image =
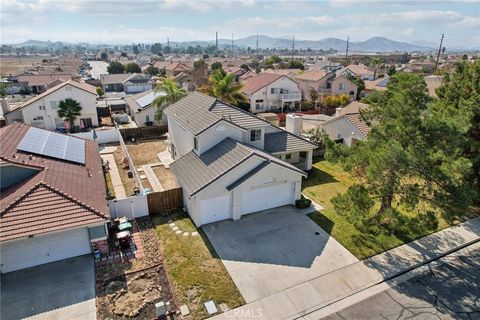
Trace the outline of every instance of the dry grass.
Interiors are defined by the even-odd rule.
[[[172,173],[170,169],[168,169],[163,166],[158,166],[152,168],[156,176],[164,189],[167,190],[172,189],[176,187],[176,183],[174,174]]]
[[[8,74],[16,75],[26,71],[40,64],[42,60],[46,58],[42,56],[35,56],[21,57],[21,58],[10,56],[2,56],[0,60],[0,69],[2,75],[10,75]]]
[[[127,144],[127,148],[130,155],[133,161],[137,168],[142,165],[147,164],[159,162],[157,155],[158,154],[166,149],[166,145],[164,140],[156,140],[154,141],[149,141],[141,142],[133,144]]]
[[[197,230],[200,235],[186,237],[176,234],[170,227],[168,223],[169,217],[154,216],[152,220],[155,225],[165,259],[166,269],[174,288],[174,293],[180,304],[186,304],[191,312],[189,319],[203,319],[208,317],[203,303],[212,299],[216,304],[225,303],[232,309],[246,303],[229,274],[202,230]],[[181,212],[177,212],[171,218],[182,231],[192,231],[196,229],[189,217]]]

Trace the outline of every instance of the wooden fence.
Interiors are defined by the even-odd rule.
[[[147,139],[160,138],[164,138],[166,133],[168,132],[168,125],[160,125],[158,126],[152,126],[133,128],[125,128],[119,129],[120,133],[125,141],[129,141],[133,138],[137,139]]]
[[[182,187],[158,192],[148,193],[147,195],[148,210],[150,215],[155,214],[159,214],[170,211],[176,209],[181,209],[183,206],[183,196]]]

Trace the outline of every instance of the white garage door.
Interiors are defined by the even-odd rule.
[[[230,196],[225,196],[201,200],[200,205],[200,211],[201,221],[202,225],[210,223],[217,221],[228,219],[230,218]]]
[[[293,196],[292,195],[293,191],[293,187],[292,183],[287,183],[263,188],[258,188],[248,191],[241,193],[241,210],[242,214],[246,214],[290,204],[292,203]]]
[[[32,238],[9,242],[2,244],[0,248],[1,259],[0,263],[2,273],[13,271],[38,265],[69,258],[80,255],[91,253],[88,231],[87,227],[77,229],[33,237]]]

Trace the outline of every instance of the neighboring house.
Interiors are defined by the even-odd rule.
[[[227,66],[228,67],[223,67],[223,69],[227,74],[231,74],[231,73],[235,74],[235,81],[238,82],[240,81],[240,77],[250,71],[248,71],[239,67]]]
[[[299,108],[302,97],[302,94],[298,83],[284,75],[268,73],[263,73],[247,79],[243,81],[243,86],[240,90],[247,96],[250,106],[250,111],[254,113],[274,111],[278,111],[295,110]]]
[[[131,74],[104,74],[100,75],[100,79],[102,87],[105,92],[124,92],[128,94],[132,94],[141,92],[146,91],[152,89],[153,85],[149,78],[141,74],[133,73]]]
[[[368,108],[367,104],[354,101],[342,108],[337,108],[335,116],[328,120],[321,123],[319,127],[325,131],[334,142],[343,143],[351,147],[353,145],[359,140],[364,140],[372,128],[360,119],[360,110]]]
[[[109,218],[106,196],[106,186],[102,171],[101,159],[95,142],[31,127],[22,123],[15,123],[0,129],[0,177],[2,196],[0,202],[0,274],[81,255],[90,254],[95,247],[103,252],[108,248],[106,240],[107,236],[106,225]]]
[[[64,128],[65,124],[65,120],[58,116],[58,105],[60,101],[70,98],[79,102],[82,108],[81,113],[74,123],[77,127],[82,127],[86,128],[98,126],[98,118],[96,106],[96,99],[97,97],[96,88],[88,84],[70,80],[62,83],[27,101],[15,109],[5,114],[7,125],[16,121],[20,121],[38,128],[52,130]]]
[[[300,69],[268,69],[262,72],[263,73],[270,73],[282,75],[289,77],[289,78],[294,80],[294,78],[298,75],[302,73],[302,70]]]
[[[173,77],[173,79],[178,87],[182,88],[188,91],[194,91],[195,89],[195,79],[192,72],[182,72]]]
[[[327,60],[322,60],[315,62],[316,63],[309,68],[313,71],[324,70],[329,73],[343,68],[343,65],[339,63],[337,63]]]
[[[367,66],[366,66],[362,64],[357,65],[353,64],[351,64],[347,66],[348,69],[356,75],[354,76],[363,80],[368,80],[372,81],[375,80],[374,77],[374,72],[369,70],[368,70]]]
[[[384,91],[387,89],[387,85],[389,80],[388,76],[387,78],[379,78],[375,80],[371,81],[367,80],[364,81],[365,85],[364,93],[360,95],[363,96],[367,96],[374,91]]]
[[[225,219],[239,219],[242,215],[293,203],[301,197],[301,178],[307,174],[302,170],[310,170],[312,166],[312,155],[316,145],[300,137],[274,126],[250,113],[195,91],[164,110],[168,117],[169,137],[169,149],[174,160],[170,166],[176,177],[178,185],[183,188],[184,202],[192,219],[197,226]]]
[[[425,83],[426,81],[428,91],[430,96],[435,97],[437,97],[436,90],[438,88],[441,86],[443,80],[443,76],[431,75],[429,76],[424,77]]]
[[[251,71],[248,71],[246,72],[240,76],[239,77],[238,81],[241,83],[243,83],[247,80],[251,78],[256,76],[257,74],[255,72]]]
[[[156,94],[153,90],[149,90],[129,97],[125,99],[126,105],[127,103],[128,112],[139,127],[152,125],[156,123],[155,116],[156,111],[153,105],[154,99],[165,94],[161,92]],[[166,123],[166,120],[162,121]]]
[[[73,78],[71,74],[66,74],[54,73],[56,74],[38,75],[28,74],[24,74],[16,76],[14,81],[20,86],[22,92],[26,93],[35,94],[39,94],[44,92],[53,86],[54,86],[55,81],[60,79],[62,81],[72,80]]]
[[[165,70],[166,77],[174,78],[175,77],[181,73],[192,73],[193,69],[193,68],[183,63],[178,62],[174,62],[169,64],[164,68]]]
[[[310,92],[313,88],[318,93],[320,103],[327,96],[348,95],[351,100],[355,99],[357,94],[357,87],[344,73],[328,72],[324,69],[316,71],[309,71],[295,77],[295,81],[299,84],[305,98],[310,99]]]

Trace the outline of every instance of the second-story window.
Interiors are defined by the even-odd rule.
[[[54,110],[58,108],[58,102],[56,101],[50,101],[51,109]]]
[[[254,129],[250,131],[250,141],[252,142],[261,140],[261,129]]]
[[[344,83],[340,83],[339,86],[339,90],[344,90],[345,88],[345,84]]]

